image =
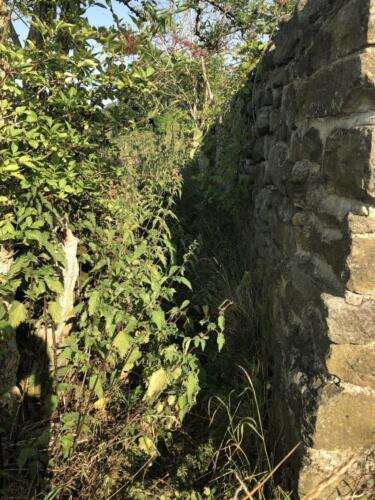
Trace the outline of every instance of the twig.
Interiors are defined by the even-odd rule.
[[[249,492],[245,491],[246,495],[243,500],[253,500],[254,495],[264,486],[275,473],[289,458],[297,449],[300,445],[302,443],[298,443],[295,447],[290,450],[287,454],[273,469],[268,475]],[[304,499],[302,500],[306,500],[308,499]]]
[[[239,495],[243,489],[243,491],[249,496],[246,498],[253,498],[250,496],[250,493],[245,484],[238,475],[237,473],[235,474],[237,479],[240,484],[239,488],[237,489],[235,493],[234,500],[237,500]]]

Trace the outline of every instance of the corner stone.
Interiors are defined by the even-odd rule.
[[[348,304],[344,298],[334,296],[326,294],[321,294],[326,307],[328,331],[328,336],[330,341],[337,344],[353,344],[362,345],[371,343],[375,341],[375,301],[370,299],[363,299],[360,305],[356,305]]]
[[[369,294],[375,294],[375,237],[354,237],[352,243],[352,250],[347,262],[350,273],[350,278],[348,284],[348,289],[356,293]]]

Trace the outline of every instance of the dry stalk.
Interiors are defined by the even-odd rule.
[[[300,445],[300,443],[298,443],[295,447],[290,450],[287,454],[271,471],[265,478],[261,481],[250,491],[244,488],[244,485],[241,485],[241,489],[243,489],[245,493],[243,500],[253,500],[256,493],[262,489],[275,473],[290,457],[297,449]]]
[[[318,500],[323,498],[322,495],[327,488],[331,486],[351,468],[357,460],[357,456],[351,456],[349,459],[334,470],[330,477],[319,482],[317,486],[300,500]]]

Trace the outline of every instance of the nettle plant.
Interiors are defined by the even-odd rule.
[[[33,368],[27,373],[29,382],[21,384],[23,401],[33,379],[40,388],[32,390],[43,404],[38,433],[30,433],[19,448],[18,464],[21,468],[31,463],[35,474],[41,460],[40,447],[48,448],[54,466],[63,460],[74,460],[75,454],[101,439],[100,423],[106,420],[120,392],[122,413],[129,416],[131,408],[137,416],[123,431],[123,443],[131,443],[147,461],[156,458],[158,442],[180,426],[185,415],[195,402],[199,388],[199,364],[197,352],[204,348],[209,337],[216,333],[220,348],[223,342],[224,316],[220,314],[218,325],[205,318],[196,322],[189,315],[189,300],[178,300],[180,288],[190,289],[190,284],[184,275],[187,255],[181,264],[177,263],[170,223],[174,218],[173,205],[182,183],[178,171],[159,168],[146,175],[121,163],[115,139],[118,127],[125,127],[127,99],[137,93],[147,97],[155,88],[152,68],[140,69],[126,61],[129,39],[116,29],[93,29],[84,18],[77,18],[73,25],[59,19],[48,24],[33,19],[41,38],[37,44],[29,41],[24,48],[5,43],[0,44],[1,72],[0,135],[0,246],[9,258],[9,268],[0,275],[0,323],[3,355],[7,356],[9,337],[18,329],[19,337],[39,338],[47,354],[47,370],[37,366],[43,361],[36,354]],[[3,393],[12,388],[3,386]],[[53,424],[48,431],[48,419]]]

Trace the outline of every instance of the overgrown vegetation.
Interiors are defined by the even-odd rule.
[[[91,4],[46,1],[5,3],[0,0],[0,68],[1,92],[0,115],[0,316],[2,369],[1,374],[1,495],[16,498],[229,498],[256,487],[272,468],[272,450],[268,450],[262,421],[268,393],[258,381],[264,378],[252,315],[251,272],[243,258],[244,249],[233,243],[233,200],[238,198],[235,165],[227,159],[215,175],[207,161],[214,122],[221,121],[232,95],[241,87],[249,70],[255,66],[280,16],[289,10],[291,2],[274,1],[132,3],[122,0],[123,21],[109,1],[100,7],[113,14],[113,25],[96,29],[89,22]],[[19,41],[12,20],[20,17],[30,28],[26,41]],[[234,163],[235,144],[228,144],[229,157]],[[280,498],[286,495],[275,487],[273,495]],[[262,484],[254,495],[265,495]]]

